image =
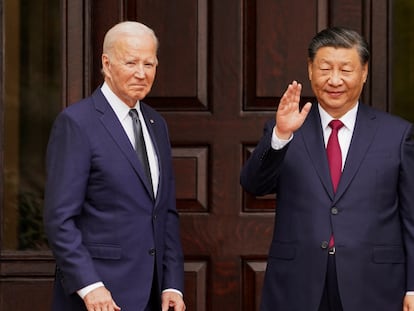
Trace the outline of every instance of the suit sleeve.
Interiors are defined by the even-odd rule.
[[[84,201],[90,166],[90,150],[87,138],[77,124],[63,112],[57,118],[52,129],[47,149],[46,158],[47,179],[45,189],[44,224],[49,243],[57,262],[58,277],[68,293],[73,293],[85,286],[101,280],[94,269],[91,257],[82,243],[81,233],[77,226],[77,219],[81,213]]]
[[[176,197],[175,180],[172,161],[171,148],[168,147],[168,153],[166,158],[167,164],[164,168],[170,171],[162,173],[169,177],[168,186],[167,186],[169,193],[167,200],[167,213],[165,227],[165,238],[164,236],[165,246],[162,266],[163,272],[163,278],[161,286],[161,290],[170,289],[174,289],[184,293],[184,260],[182,247],[180,238],[179,223],[179,215],[176,208]],[[167,126],[165,122],[162,122],[164,126],[164,137],[166,140],[166,145],[170,146],[169,135]]]
[[[173,288],[183,293],[184,289],[184,277],[183,273],[184,269],[184,261],[182,248],[180,239],[179,224],[179,216],[175,206],[175,196],[172,194],[171,204],[168,211],[166,227],[167,228],[165,238],[165,249],[163,261],[163,267],[164,271],[163,273],[162,290]],[[173,179],[170,183],[174,184]],[[172,189],[176,189],[173,186]]]
[[[399,201],[402,223],[403,221],[403,233],[406,253],[407,275],[407,291],[414,291],[414,129],[412,125],[407,129],[402,146],[402,158],[400,171],[399,192]]]
[[[261,139],[242,169],[240,177],[240,183],[245,190],[253,195],[260,196],[276,192],[277,178],[286,153],[288,149],[289,144],[279,150],[275,150],[271,148],[271,140],[275,123],[273,119],[265,124],[263,135]]]

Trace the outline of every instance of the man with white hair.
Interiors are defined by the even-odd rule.
[[[184,311],[183,292],[183,255],[179,233],[179,218],[175,204],[175,187],[170,144],[166,122],[161,115],[142,101],[151,89],[156,75],[158,40],[151,28],[137,22],[122,22],[110,29],[103,40],[102,69],[105,81],[92,95],[68,107],[59,114],[52,129],[47,151],[47,179],[45,195],[44,222],[50,245],[57,263],[52,310],[125,311],[167,311],[170,307],[175,311]]]

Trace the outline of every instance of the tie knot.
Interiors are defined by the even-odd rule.
[[[138,113],[136,109],[130,109],[129,114],[133,119],[138,118]]]
[[[331,130],[336,130],[336,131],[340,129],[342,127],[343,127],[344,124],[339,120],[332,120],[329,124],[329,126],[333,129]]]

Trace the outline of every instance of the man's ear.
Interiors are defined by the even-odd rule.
[[[311,59],[308,59],[308,77],[311,82],[312,78],[312,71],[313,73],[312,68],[313,63]]]
[[[109,58],[107,54],[102,54],[101,60],[102,64],[102,72],[106,77],[109,73],[108,71],[110,64]]]
[[[365,65],[364,63],[362,70],[363,70],[363,82],[365,83],[367,79],[369,70],[367,69],[369,69],[368,65],[368,61]]]

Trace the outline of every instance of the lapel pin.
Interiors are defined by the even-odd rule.
[[[152,119],[150,119],[150,123],[153,124],[154,124],[154,120]]]

